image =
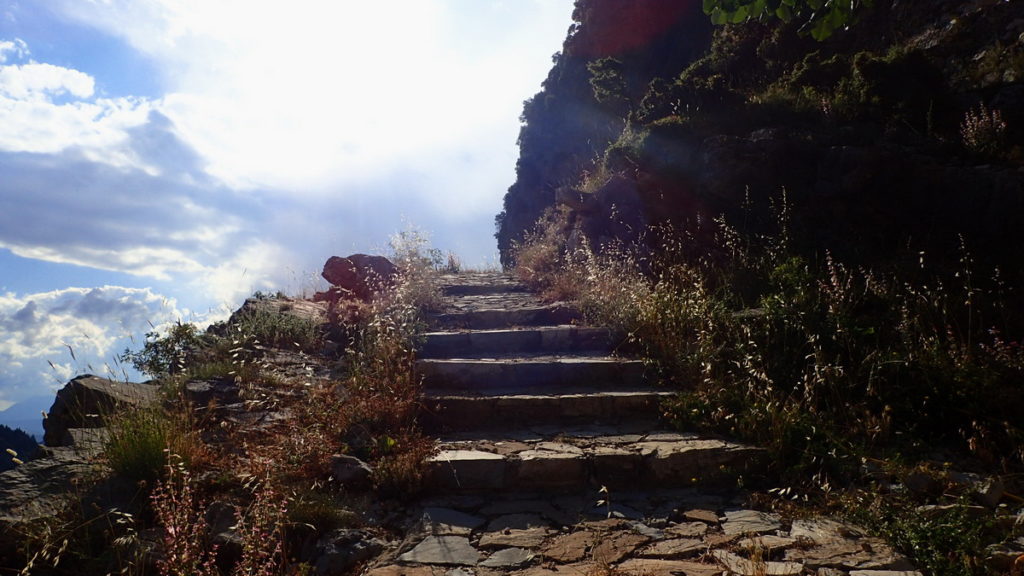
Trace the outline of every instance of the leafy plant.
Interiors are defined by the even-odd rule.
[[[236,333],[251,341],[265,346],[310,352],[316,351],[323,341],[321,324],[315,320],[288,313],[284,310],[270,309],[264,306],[255,306],[244,310],[235,321],[234,328]]]
[[[209,527],[204,517],[206,504],[198,492],[195,480],[187,470],[172,459],[167,466],[167,478],[156,485],[151,497],[151,503],[156,519],[163,531],[163,553],[156,563],[162,576],[220,576],[216,564],[216,549],[209,543]]]
[[[960,126],[961,137],[966,148],[976,154],[988,156],[995,156],[1002,152],[1005,145],[1005,134],[1007,126],[1002,117],[1001,111],[996,109],[990,110],[981,102],[976,110],[972,108],[966,112]]]
[[[715,24],[737,23],[768,18],[776,18],[786,21],[797,19],[805,22],[800,30],[806,30],[816,40],[823,41],[837,31],[855,23],[858,14],[863,6],[872,6],[872,0],[852,0],[848,1],[830,0],[703,0],[703,9]]]
[[[191,323],[183,323],[179,321],[174,324],[166,335],[162,336],[157,331],[152,331],[146,334],[143,349],[136,351],[126,349],[119,357],[119,361],[128,362],[137,370],[154,377],[174,374],[182,371],[187,364],[190,354],[194,352],[201,342],[197,327]]]

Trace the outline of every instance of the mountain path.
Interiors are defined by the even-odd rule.
[[[659,402],[671,392],[657,385],[644,362],[619,352],[622,338],[603,328],[582,326],[579,317],[568,305],[545,303],[505,274],[486,272],[443,276],[446,308],[433,316],[434,330],[426,334],[416,363],[424,383],[422,422],[438,439],[438,451],[425,467],[426,494],[412,511],[412,526],[402,543],[373,562],[364,573],[374,576],[546,576],[615,574],[708,576],[725,573],[747,575],[889,576],[917,574],[907,559],[854,526],[826,518],[792,518],[744,506],[742,485],[760,481],[767,463],[765,450],[721,439],[674,431],[661,424]]]

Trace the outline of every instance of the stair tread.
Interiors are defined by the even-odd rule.
[[[605,364],[643,364],[642,360],[606,354],[558,354],[526,353],[492,354],[477,355],[467,354],[457,357],[433,358],[421,358],[416,361],[420,363],[445,365],[450,364],[574,364],[592,363]]]
[[[743,444],[715,438],[707,435],[689,432],[679,432],[660,427],[651,422],[631,422],[623,424],[566,426],[555,424],[539,424],[503,430],[470,431],[446,433],[438,436],[438,445],[440,449],[458,445],[508,443],[515,442],[531,444],[549,442],[553,441],[573,445],[586,445],[611,444],[634,445],[647,442],[666,443],[691,443],[697,441],[712,441],[723,445],[742,446]]]
[[[577,387],[573,386],[560,387],[556,389],[549,387],[525,387],[502,387],[472,390],[460,389],[449,389],[437,388],[424,391],[424,397],[433,399],[452,398],[486,399],[505,398],[565,398],[588,397],[642,396],[671,397],[676,393],[662,389],[647,387],[630,387],[599,389]]]
[[[599,327],[577,325],[575,324],[556,324],[552,325],[526,326],[516,326],[505,328],[483,329],[456,328],[445,330],[436,330],[423,333],[422,336],[426,338],[467,334],[472,335],[484,335],[510,333],[533,332],[553,332],[565,330],[572,330],[584,332],[601,333],[613,334],[610,329]]]

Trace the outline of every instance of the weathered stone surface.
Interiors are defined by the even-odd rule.
[[[431,507],[425,509],[421,518],[423,529],[426,533],[434,535],[458,535],[467,536],[474,530],[484,525],[486,519],[455,510],[444,508]]]
[[[368,560],[380,553],[385,545],[365,530],[338,529],[330,532],[321,538],[318,543],[318,557],[315,565],[317,576],[330,576],[346,573],[359,564]]]
[[[595,561],[602,564],[613,564],[633,553],[641,546],[651,539],[643,535],[630,532],[618,532],[602,538],[593,549],[592,554]]]
[[[238,387],[233,381],[223,380],[190,380],[184,384],[184,392],[187,399],[195,406],[204,407],[215,401],[221,405],[239,402]]]
[[[777,515],[751,510],[734,510],[725,512],[725,520],[722,525],[723,532],[728,535],[745,534],[761,534],[778,530],[781,526],[781,521]]]
[[[545,564],[537,566],[533,566],[519,571],[511,572],[513,576],[579,576],[589,574],[595,574],[598,567],[595,563],[588,561],[584,562],[577,562],[569,564]]]
[[[522,566],[532,561],[535,556],[534,552],[521,548],[506,548],[495,552],[488,558],[479,564],[482,566],[492,568],[514,568]]]
[[[914,566],[903,556],[895,551],[882,540],[874,538],[860,538],[856,540],[835,540],[827,541],[811,548],[793,548],[785,551],[785,560],[803,563],[809,568],[814,569],[822,567],[842,568],[849,570],[859,569],[866,570],[913,570]]]
[[[446,574],[445,569],[439,567],[419,565],[388,565],[369,570],[365,576],[442,576]]]
[[[504,485],[505,469],[505,460],[501,455],[479,450],[443,450],[428,460],[427,465],[428,485],[438,488],[461,489],[500,488]]]
[[[698,553],[707,550],[708,546],[701,539],[691,538],[678,538],[666,540],[656,542],[645,548],[640,553],[641,556],[654,558],[674,558],[687,557]]]
[[[411,550],[399,556],[399,561],[424,564],[475,566],[479,561],[480,553],[470,545],[468,538],[461,536],[428,536]]]
[[[856,538],[864,535],[864,531],[858,527],[827,518],[812,518],[810,519],[797,519],[792,522],[790,533],[790,537],[797,539],[805,539],[811,542],[819,544],[837,541],[841,542],[851,538]]]
[[[655,528],[643,522],[637,521],[631,523],[631,529],[635,532],[643,535],[652,540],[660,540],[664,539],[666,535],[664,531],[658,528]]]
[[[87,453],[82,454],[73,448],[53,448],[48,450],[46,455],[18,466],[11,470],[0,473],[0,528],[51,516],[64,507],[67,503],[59,496],[70,488],[74,480],[90,472],[93,468],[91,461],[93,454]]]
[[[597,540],[597,536],[594,532],[586,531],[580,531],[559,536],[551,540],[542,548],[541,553],[544,557],[559,563],[573,563],[582,560],[589,552]]]
[[[66,446],[72,443],[68,430],[72,428],[90,428],[103,426],[103,417],[127,406],[144,406],[157,401],[159,387],[154,385],[115,381],[86,374],[75,378],[68,382],[57,394],[53,404],[43,422],[45,432],[44,441],[47,446]]]
[[[707,524],[700,522],[690,522],[686,523],[674,524],[665,528],[666,533],[674,536],[688,538],[699,538],[704,536],[707,532],[708,528]]]
[[[643,558],[633,558],[622,562],[615,567],[626,574],[632,574],[648,576],[719,576],[722,572],[721,567],[714,564],[708,564],[692,561]]]
[[[333,455],[330,460],[330,467],[332,478],[342,486],[358,489],[368,487],[370,483],[372,472],[371,467],[360,459],[350,455]]]
[[[985,553],[985,564],[992,572],[999,573],[1008,573],[1013,569],[1015,564],[1024,565],[1024,547],[1024,537],[1019,537],[1010,542],[991,545],[986,548]]]
[[[683,517],[689,520],[703,522],[708,524],[717,525],[719,522],[719,515],[713,511],[702,509],[694,509],[683,512]]]
[[[898,571],[892,570],[854,570],[849,573],[850,576],[922,576],[922,573],[918,571],[902,570]]]
[[[714,550],[710,554],[731,573],[741,576],[797,576],[803,572],[804,566],[797,562],[786,562],[758,561],[747,559],[725,550]]]
[[[797,544],[798,540],[794,538],[789,538],[768,534],[755,537],[746,538],[736,541],[736,546],[743,550],[760,550],[768,552],[772,552],[778,550],[783,550]]]
[[[530,528],[525,530],[513,529],[507,529],[497,532],[487,532],[481,535],[479,542],[479,547],[484,548],[514,547],[534,549],[540,546],[551,532],[550,530],[543,528]]]

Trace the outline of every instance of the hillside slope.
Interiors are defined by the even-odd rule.
[[[597,246],[610,240],[637,240],[650,224],[668,221],[691,229],[717,216],[758,226],[773,218],[769,207],[786,195],[796,247],[819,255],[826,249],[848,261],[884,266],[898,254],[956,254],[963,243],[986,264],[1013,271],[1022,268],[1010,239],[1024,210],[1021,145],[1024,123],[1024,5],[1019,2],[881,1],[862,11],[859,23],[821,43],[799,33],[799,23],[766,22],[712,27],[697,1],[617,2],[613,0],[578,0],[570,33],[540,93],[525,103],[516,181],[506,194],[496,233],[504,263],[513,261],[512,247],[546,209],[560,204],[571,209],[570,225]]]

